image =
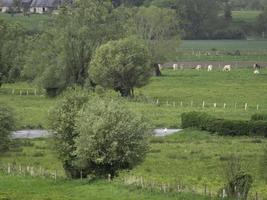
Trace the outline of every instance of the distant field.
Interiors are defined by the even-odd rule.
[[[267,61],[267,40],[182,40],[181,44],[177,50],[176,61],[222,61],[220,62],[227,61],[252,61],[256,62]]]
[[[10,15],[12,14],[0,13],[0,19],[3,19],[10,23],[20,23],[28,32],[33,33],[39,32],[43,30],[44,29],[44,25],[49,22],[49,21],[52,17],[53,16],[46,15],[42,15],[34,14],[27,16],[22,15],[24,14],[15,14],[14,16]]]
[[[235,22],[239,22],[242,21],[250,23],[255,22],[255,21],[261,12],[262,11],[233,11],[232,14],[233,19]]]

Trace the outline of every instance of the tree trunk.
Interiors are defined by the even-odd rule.
[[[158,64],[156,63],[153,64],[153,65],[155,72],[155,76],[161,76],[162,75]]]

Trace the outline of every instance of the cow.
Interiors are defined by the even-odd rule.
[[[173,64],[173,70],[177,70],[178,68],[178,64]]]
[[[163,68],[161,64],[158,64],[159,70],[163,70],[161,69]]]
[[[223,69],[223,71],[231,71],[231,65],[225,65]]]
[[[199,71],[201,69],[201,65],[197,65],[195,69]]]
[[[212,65],[208,65],[208,70],[207,68],[208,73],[210,71],[212,71],[213,67]]]
[[[255,70],[258,70],[262,67],[258,64],[256,62],[253,66],[254,71]]]

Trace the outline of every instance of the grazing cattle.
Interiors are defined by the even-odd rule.
[[[261,68],[259,64],[255,63],[253,66],[253,69],[258,70]]]
[[[199,71],[201,69],[201,65],[197,65],[195,69]]]
[[[210,71],[212,71],[213,67],[212,65],[208,65],[208,70],[207,68],[208,73]]]
[[[159,70],[163,70],[161,69],[163,68],[161,64],[158,64]]]
[[[258,69],[256,69],[255,71],[254,69],[254,74],[259,74],[260,73]]]
[[[173,70],[177,70],[178,68],[178,64],[173,64]]]
[[[223,71],[231,71],[231,65],[225,65],[223,69]]]

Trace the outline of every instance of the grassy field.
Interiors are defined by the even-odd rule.
[[[29,33],[34,33],[42,31],[51,18],[51,16],[47,15],[43,15],[35,14],[27,16],[25,16],[22,14],[15,14],[14,16],[10,15],[12,14],[0,13],[0,19],[4,19],[5,20],[9,23],[18,23],[22,25]]]
[[[119,183],[109,183],[106,181],[98,181],[91,183],[76,181],[59,181],[55,182],[52,180],[48,180],[44,179],[27,177],[9,176],[4,175],[0,173],[0,199],[25,200],[30,200],[28,199],[37,200],[80,200],[84,199],[91,200],[141,200],[160,200],[164,199],[169,200],[192,200],[196,199],[201,200],[206,200],[211,198],[205,198],[198,195],[184,194],[165,194],[157,192],[143,191],[139,189],[124,186]]]
[[[42,179],[35,179],[19,177],[7,177],[0,173],[0,198],[2,193],[9,195],[15,199],[20,196],[24,199],[30,198],[35,199],[34,197],[38,195],[41,199],[45,199],[48,190],[53,190],[49,199],[60,199],[64,195],[63,191],[69,191],[74,199],[80,199],[84,195],[88,195],[87,190],[91,191],[92,195],[98,195],[94,190],[100,190],[101,187],[105,192],[98,194],[100,199],[106,195],[111,195],[110,199],[121,190],[123,191],[121,198],[126,198],[129,192],[133,192],[133,199],[138,198],[138,191],[133,191],[123,187],[120,189],[116,183],[122,184],[122,179],[126,179],[132,177],[141,177],[146,182],[170,185],[174,185],[178,184],[190,188],[199,194],[203,194],[205,184],[209,192],[216,193],[225,183],[223,167],[231,154],[238,155],[242,160],[246,170],[252,175],[254,180],[251,195],[254,195],[257,191],[261,198],[267,198],[267,186],[260,174],[260,162],[263,150],[267,145],[267,139],[261,138],[239,137],[225,137],[214,135],[204,132],[189,129],[177,134],[163,138],[152,138],[150,144],[150,150],[144,162],[132,171],[128,172],[121,172],[119,177],[114,180],[114,184],[96,184],[84,185],[78,182],[61,182],[57,183]],[[58,177],[64,177],[64,173],[61,165],[51,145],[52,141],[48,139],[36,139],[34,140],[17,140],[17,145],[8,152],[4,154],[0,155],[0,165],[10,163],[11,165],[34,166],[37,170],[41,167],[52,172],[57,171]],[[148,197],[145,191],[142,195],[142,199],[152,199],[163,198],[163,196],[149,193],[150,197]],[[195,199],[190,195],[185,195],[182,199]],[[165,198],[176,199],[180,199],[179,195],[174,198],[168,196]],[[109,193],[109,187],[113,188],[114,193]],[[27,186],[21,183],[27,181]],[[78,192],[77,187],[82,194]],[[31,189],[31,193],[27,192]]]
[[[251,69],[238,69],[234,70],[229,73],[225,73],[217,70],[210,72],[187,69],[182,71],[163,70],[163,77],[153,77],[148,85],[136,91],[138,102],[130,102],[126,101],[126,105],[132,110],[141,113],[151,120],[154,127],[180,127],[180,117],[181,113],[195,110],[204,111],[219,117],[223,117],[231,119],[249,119],[251,115],[257,112],[257,103],[259,106],[259,111],[267,112],[267,105],[266,101],[267,97],[266,89],[267,85],[267,69],[263,69],[259,75],[254,75]],[[56,104],[57,99],[48,98],[44,96],[24,95],[0,94],[0,104],[9,106],[13,108],[17,119],[17,128],[30,127],[48,127],[48,111]],[[3,85],[5,89],[35,87],[22,83],[18,84],[11,84]],[[244,111],[245,103],[248,103],[248,110]],[[160,104],[156,105],[155,102],[158,98]],[[205,107],[203,110],[203,101],[205,101]],[[217,104],[215,109],[213,103]],[[226,104],[225,110],[223,105]]]

